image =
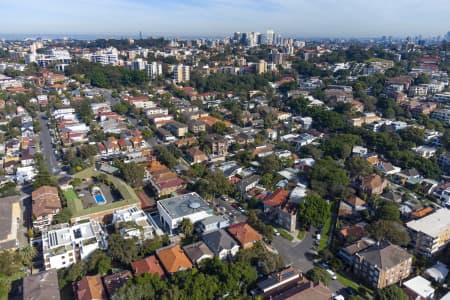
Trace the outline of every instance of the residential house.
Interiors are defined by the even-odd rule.
[[[60,211],[62,207],[57,188],[49,186],[43,186],[32,192],[32,205],[33,227],[41,229],[46,226],[51,224],[56,214]]]
[[[140,209],[135,206],[134,206],[114,211],[113,216],[112,224],[114,224],[118,232],[126,239],[136,238],[141,241],[149,239],[153,239],[154,235],[154,229],[150,220],[146,213]]]
[[[257,175],[252,175],[244,178],[238,183],[240,192],[241,192],[241,195],[243,195],[252,189],[256,187],[261,177]]]
[[[384,189],[388,186],[388,184],[387,180],[376,174],[370,174],[372,175],[368,175],[361,178],[360,189],[363,192],[369,195],[378,194],[378,195],[382,194]]]
[[[430,300],[434,299],[435,290],[432,286],[431,282],[419,275],[406,281],[402,284],[404,288],[405,293],[409,296],[409,299],[424,300]]]
[[[362,199],[359,197],[355,195],[352,195],[348,197],[343,201],[345,202],[349,205],[354,213],[357,212],[364,210],[368,207],[366,207],[366,202]]]
[[[236,255],[240,248],[237,242],[224,230],[220,229],[221,230],[214,231],[206,234],[202,236],[202,239],[212,252],[221,259],[225,259],[230,257],[234,257]]]
[[[79,281],[73,284],[73,288],[76,300],[108,300],[107,294],[102,282],[100,275],[96,275],[92,276],[86,276]]]
[[[211,151],[211,154],[213,157],[218,156],[223,156],[227,155],[228,151],[228,141],[222,136],[218,134],[210,134],[205,137],[204,141]]]
[[[291,232],[295,231],[296,227],[297,219],[298,205],[294,203],[288,202],[289,191],[282,189],[278,189],[273,193],[265,197],[263,201],[264,213],[275,223],[279,225],[287,230]]]
[[[354,254],[353,258],[353,272],[360,278],[364,279],[371,287],[380,289],[396,283],[404,279],[408,278],[411,273],[412,263],[412,255],[400,247],[386,242],[379,242],[361,251]]]
[[[206,154],[203,152],[197,147],[194,147],[187,150],[186,151],[186,158],[191,164],[202,163],[208,160]]]
[[[159,249],[155,252],[164,269],[167,274],[171,274],[189,269],[191,269],[193,266],[191,262],[180,247],[179,245],[169,245],[169,246]]]
[[[58,285],[58,278],[56,269],[52,269],[46,271],[24,277],[23,282],[23,300],[60,300],[60,289]]]
[[[189,258],[193,264],[198,265],[202,260],[207,259],[212,259],[214,256],[213,252],[212,252],[204,242],[200,241],[183,247],[183,249],[186,254]]]
[[[198,230],[202,232],[203,234],[208,233],[212,231],[220,230],[220,229],[228,227],[230,224],[230,220],[226,218],[222,215],[215,215],[208,217],[200,221],[199,222]]]
[[[401,168],[393,165],[389,162],[382,161],[378,163],[373,167],[383,173],[385,175],[393,175],[398,173],[401,172]]]
[[[204,123],[197,120],[190,120],[188,123],[188,127],[189,131],[195,134],[197,134],[201,132],[206,131],[206,126]]]
[[[268,277],[256,283],[257,288],[251,292],[254,297],[258,297],[262,299],[272,299],[272,296],[275,296],[281,292],[293,287],[296,287],[302,278],[301,274],[291,267],[289,267],[277,272],[268,275]]]
[[[147,273],[154,275],[156,275],[160,278],[163,278],[165,275],[163,268],[156,256],[152,255],[140,260],[131,263],[131,267],[135,276],[138,276],[142,274]]]
[[[238,241],[242,248],[243,249],[249,249],[253,247],[255,243],[262,240],[262,235],[256,231],[253,227],[246,223],[238,223],[232,225],[227,229],[230,234],[234,239]]]
[[[126,270],[118,272],[117,272],[107,276],[103,277],[103,282],[109,299],[113,299],[113,297],[119,288],[120,288],[126,284],[127,284],[128,280],[132,278],[132,275],[130,271]]]

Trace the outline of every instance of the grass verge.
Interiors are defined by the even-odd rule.
[[[291,241],[295,238],[285,230],[283,228],[279,227],[277,227],[277,229],[282,237],[290,241]]]

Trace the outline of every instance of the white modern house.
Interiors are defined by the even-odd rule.
[[[129,239],[135,237],[141,240],[153,239],[154,235],[153,236],[154,229],[149,218],[145,212],[135,206],[124,209],[116,210],[113,214],[113,219],[112,223],[115,225],[119,232],[125,239]]]
[[[73,264],[79,260],[85,259],[97,249],[107,249],[106,235],[98,222],[92,220],[89,222],[71,226],[66,223],[55,226],[42,231],[42,240],[43,254],[45,269],[59,269],[67,267]]]

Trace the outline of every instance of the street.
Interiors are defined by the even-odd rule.
[[[39,114],[39,123],[41,128],[39,136],[41,147],[41,151],[46,162],[49,170],[52,175],[56,175],[60,173],[61,170],[58,164],[58,162],[54,152],[54,149],[52,144],[52,140],[45,116],[44,114]]]

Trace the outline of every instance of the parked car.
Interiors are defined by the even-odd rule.
[[[275,236],[279,236],[280,235],[279,231],[275,228],[273,228],[273,231]]]
[[[329,274],[331,279],[334,280],[338,279],[337,278],[336,274],[330,269],[326,269],[326,270]]]

